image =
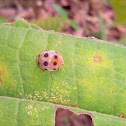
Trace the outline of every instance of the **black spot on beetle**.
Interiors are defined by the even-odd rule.
[[[54,58],[57,59],[57,57],[58,56],[54,55]]]
[[[48,62],[46,60],[44,63],[44,66],[48,66]]]
[[[55,65],[57,65],[57,62],[52,63]]]
[[[53,70],[57,70],[55,69],[57,68],[53,69]]]
[[[48,57],[48,53],[46,53],[45,52],[44,57]]]
[[[43,69],[46,70],[48,69]]]

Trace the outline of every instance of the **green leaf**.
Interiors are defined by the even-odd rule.
[[[69,19],[67,14],[65,10],[57,4],[53,4],[54,7],[60,16],[63,18]],[[79,30],[79,25],[73,20],[69,20],[71,21],[71,25],[75,30]]]
[[[62,18],[68,18],[68,16],[65,10],[57,4],[53,4],[53,6]]]
[[[0,24],[3,23],[10,22],[8,20],[2,17],[0,17]]]
[[[126,1],[124,0],[110,0],[110,1],[112,5],[113,10],[114,9],[116,16],[116,24],[126,24],[126,17],[125,19],[126,15]]]
[[[61,108],[68,109],[72,111],[77,114],[84,113],[92,115],[93,121],[95,126],[110,126],[108,125],[115,126],[125,126],[126,124],[126,119],[124,119],[117,117],[109,115],[103,114],[98,113],[76,108],[68,107],[61,105],[57,105],[49,103],[43,102],[30,101],[25,99],[20,99],[5,97],[1,97],[0,95],[0,118],[1,116],[0,121],[1,126],[11,126],[29,126],[33,125],[38,126],[38,125],[43,126],[53,126],[55,123],[55,114],[56,108]]]
[[[79,25],[73,20],[71,20],[71,25],[75,30],[79,30]]]
[[[79,38],[72,36],[62,34],[49,31],[45,31],[38,27],[39,26],[29,24],[24,19],[20,19],[15,22],[11,24],[4,24],[0,25],[0,97],[0,124],[4,126],[6,122],[8,125],[36,125],[34,124],[51,126],[54,125],[54,120],[55,108],[61,106],[54,103],[65,105],[63,107],[80,112],[87,112],[93,115],[94,122],[95,126],[117,125],[122,126],[126,126],[126,119],[122,119],[118,117],[121,113],[124,113],[124,118],[126,114],[126,73],[125,75],[126,67],[126,47],[112,44],[107,42],[96,39],[84,38]],[[38,66],[36,61],[38,55],[44,50],[55,50],[61,53],[64,60],[64,64],[61,69],[54,72],[43,72]],[[44,106],[48,106],[49,110],[41,110]],[[32,110],[33,114],[29,116],[27,112],[31,113]],[[38,115],[35,113],[40,109]],[[29,108],[28,107],[29,105],[33,105]],[[77,108],[75,108],[68,106],[73,106]],[[30,111],[29,109],[33,109]]]
[[[70,21],[67,19],[66,19],[59,17],[49,17],[45,19],[41,19],[33,21],[34,22],[31,22],[36,24],[45,30],[54,30],[55,32],[60,31],[63,27],[64,25],[69,24],[70,24]]]

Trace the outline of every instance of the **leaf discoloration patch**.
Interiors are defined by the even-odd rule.
[[[0,85],[2,85],[2,79],[0,77]]]
[[[95,56],[91,59],[95,62],[102,62],[103,61],[102,57],[98,56]]]

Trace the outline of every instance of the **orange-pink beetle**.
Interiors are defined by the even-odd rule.
[[[57,52],[53,50],[45,50],[47,51],[43,51],[38,57],[38,64],[40,68],[44,71],[54,71],[61,68],[61,67],[64,62],[62,57],[61,54],[60,54]]]

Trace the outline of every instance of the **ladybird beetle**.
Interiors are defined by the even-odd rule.
[[[44,51],[39,55],[37,60],[38,62],[39,67],[44,71],[54,71],[61,68],[61,67],[64,62],[62,57],[61,54],[58,53],[58,52],[51,50],[48,50]]]

